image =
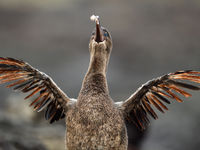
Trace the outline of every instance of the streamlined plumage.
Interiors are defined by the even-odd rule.
[[[157,120],[158,117],[153,108],[153,107],[157,109],[162,113],[168,109],[166,104],[170,104],[170,98],[180,102],[183,100],[177,96],[177,92],[185,97],[189,97],[192,95],[182,89],[196,90],[200,89],[198,86],[183,82],[185,80],[193,82],[200,83],[200,72],[190,70],[171,73],[149,81],[141,86],[137,91],[130,96],[127,100],[115,103],[110,96],[109,93],[106,76],[107,67],[112,48],[112,41],[110,33],[105,28],[101,27],[98,18],[93,18],[96,22],[96,29],[92,34],[89,44],[90,60],[89,68],[83,80],[82,87],[77,99],[70,98],[58,87],[50,77],[29,65],[29,64],[23,61],[12,58],[0,58],[0,84],[9,83],[6,87],[21,91],[29,94],[24,98],[27,99],[35,95],[36,97],[30,104],[33,108],[35,110],[39,112],[45,109],[45,119],[52,123],[65,117],[66,121],[66,149],[71,150],[126,150],[128,145],[128,140],[126,128],[126,121],[132,121],[139,129],[144,130],[149,124],[149,116]]]

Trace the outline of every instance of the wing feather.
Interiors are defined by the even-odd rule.
[[[57,121],[65,116],[65,109],[67,103],[72,101],[68,97],[54,82],[50,77],[34,68],[27,63],[21,60],[19,60],[12,58],[6,57],[8,58],[0,57],[0,84],[6,83],[10,83],[5,87],[10,88],[12,87],[15,90],[19,90],[23,92],[24,93],[30,93],[24,98],[27,99],[36,96],[36,97],[31,103],[29,106],[33,106],[34,110],[38,111],[39,112],[46,108],[45,118],[50,121],[50,123]],[[73,104],[76,101],[72,100]]]
[[[184,80],[193,82],[198,83],[200,83],[200,72],[196,71],[188,70],[185,71],[176,71],[178,72],[168,74],[152,80],[143,85],[132,95],[126,100],[121,102],[117,102],[116,104],[124,114],[124,118],[128,121],[128,120],[132,120],[139,128],[143,130],[144,129],[148,126],[149,122],[148,116],[150,116],[155,119],[159,118],[158,117],[152,106],[153,106],[158,110],[163,113],[164,113],[165,110],[168,110],[167,106],[162,103],[163,102],[167,104],[171,104],[169,99],[173,99],[177,101],[178,102],[183,102],[182,98],[181,98],[176,94],[179,94],[185,97],[189,97],[192,95],[181,88],[183,88],[191,90],[200,90],[200,87],[186,83],[183,82]]]

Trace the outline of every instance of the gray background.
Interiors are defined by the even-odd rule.
[[[108,82],[111,96],[115,101],[124,100],[130,96],[140,85],[153,78],[173,71],[188,69],[200,70],[200,0],[135,0],[131,1],[125,0],[103,0],[99,1],[91,0],[47,0],[43,1],[37,0],[32,1],[22,0],[0,0],[0,56],[7,56],[22,59],[28,62],[35,67],[51,76],[58,85],[71,97],[76,98],[80,89],[82,80],[87,69],[89,61],[88,43],[94,24],[88,18],[94,13],[100,16],[102,25],[110,30],[112,35],[114,44],[108,71]],[[28,106],[28,102],[23,101],[23,95],[7,89],[2,86],[0,88],[0,150],[30,149],[37,150],[41,150],[45,149],[52,150],[64,150],[64,142],[63,138],[65,133],[64,121],[51,125],[43,119],[43,114],[34,113]],[[200,146],[199,129],[200,123],[199,119],[200,115],[200,92],[192,92],[193,97],[188,99],[182,104],[173,101],[169,107],[170,111],[166,112],[165,115],[159,113],[159,120],[153,121],[142,144],[141,150],[196,150]]]

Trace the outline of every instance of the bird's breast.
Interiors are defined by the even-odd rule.
[[[84,146],[87,150],[87,148],[100,149],[111,149],[112,146],[116,147],[125,142],[126,142],[126,131],[124,123],[122,118],[119,112],[114,106],[112,101],[109,101],[105,102],[105,100],[101,99],[96,100],[98,99],[90,98],[92,99],[87,99],[87,101],[83,100],[78,102],[77,103],[74,107],[74,108],[68,111],[66,116],[67,116],[66,120],[67,130],[66,134],[67,146],[71,145],[72,141],[77,147],[79,145],[81,150]]]

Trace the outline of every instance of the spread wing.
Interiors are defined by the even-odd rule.
[[[143,85],[132,95],[126,100],[121,102],[117,102],[116,104],[118,108],[122,111],[124,116],[127,121],[131,120],[142,130],[146,128],[149,123],[149,119],[148,116],[150,116],[155,119],[159,118],[155,112],[152,107],[153,106],[159,110],[160,112],[164,113],[164,110],[168,110],[168,108],[164,105],[166,104],[170,104],[170,103],[169,99],[173,99],[179,102],[182,102],[182,100],[178,95],[177,97],[177,93],[184,96],[185,97],[189,97],[192,95],[190,94],[181,88],[184,88],[192,90],[200,90],[200,88],[196,86],[186,83],[182,81],[185,80],[193,82],[200,83],[200,72],[188,70],[189,71],[180,71],[173,73],[171,73],[149,81]]]
[[[68,104],[74,103],[77,100],[71,99],[70,99],[54,82],[50,77],[34,68],[27,63],[23,61],[12,58],[4,58],[0,57],[0,84],[6,83],[10,83],[5,87],[11,88],[12,86],[14,90],[19,90],[23,92],[24,93],[30,93],[24,98],[27,99],[33,96],[37,97],[30,103],[30,106],[33,106],[34,110],[38,111],[39,112],[46,108],[45,116],[46,120],[49,120],[51,124],[52,123],[59,120],[60,119],[64,118],[65,114],[65,110]]]

